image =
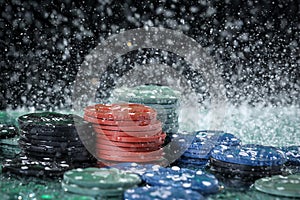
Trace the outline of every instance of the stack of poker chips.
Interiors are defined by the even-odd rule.
[[[18,142],[22,151],[20,157],[12,160],[7,160],[3,167],[3,171],[20,174],[42,176],[51,176],[62,175],[63,172],[74,167],[86,167],[95,165],[96,159],[87,151],[79,137],[77,130],[85,131],[87,135],[91,135],[92,129],[91,125],[80,117],[75,115],[70,115],[47,112],[42,113],[34,113],[23,115],[18,118],[20,138]]]
[[[5,158],[14,158],[19,152],[20,154],[20,149],[18,143],[18,134],[16,126],[4,124],[0,124],[0,154]]]
[[[230,146],[220,145],[214,148],[211,153],[210,164],[211,170],[223,176],[230,177],[240,177],[251,182],[252,181],[257,179],[257,178],[274,175],[281,174],[283,169],[284,164],[287,160],[285,155],[280,149],[273,147],[268,146],[247,144],[248,145],[234,146]]]
[[[62,187],[64,191],[77,194],[85,195],[89,195],[94,197],[98,199],[123,199],[123,194],[125,190],[136,187],[141,183],[141,179],[138,175],[131,173],[124,172],[114,168],[87,168],[85,169],[76,169],[65,172],[63,176]]]
[[[148,185],[153,186],[180,188],[189,189],[198,192],[203,195],[216,194],[221,188],[217,179],[215,176],[207,172],[200,170],[192,170],[184,168],[180,168],[174,165],[172,168],[159,167],[147,172],[142,175],[142,178]]]
[[[180,92],[174,90],[169,87],[165,86],[147,85],[136,86],[138,87],[128,88],[123,87],[115,89],[113,93],[113,101],[118,102],[123,102],[138,103],[143,104],[149,106],[153,108],[157,111],[157,116],[159,120],[163,123],[163,130],[167,135],[168,139],[170,139],[173,133],[177,132],[179,128],[178,118],[179,114],[178,113],[178,109],[180,101]]]
[[[228,133],[225,133],[221,131],[197,131],[194,139],[188,148],[183,154],[177,161],[176,163],[178,166],[190,168],[197,167],[204,167],[208,164],[210,157],[211,152],[214,147],[218,145],[235,146],[237,146],[241,144],[241,143],[240,139],[239,139],[232,134]]]
[[[163,162],[163,152],[162,145],[166,136],[166,135],[162,130],[162,126],[161,122],[157,120],[157,114],[155,110],[147,106],[139,104],[129,104],[115,104],[109,105],[97,104],[93,106],[89,106],[85,108],[84,120],[93,123],[94,132],[96,132],[96,156],[106,165],[110,165],[114,162],[126,162],[149,163],[158,163]]]

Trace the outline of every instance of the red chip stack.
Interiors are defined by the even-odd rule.
[[[119,162],[153,163],[157,164],[158,163],[163,162],[163,151],[162,146],[165,140],[166,134],[162,132],[162,123],[157,120],[157,112],[153,109],[147,106],[140,104],[112,104],[110,105],[98,104],[96,105],[85,107],[84,119],[89,122],[93,123],[93,128],[97,135],[96,138],[96,153],[99,160],[107,165]]]

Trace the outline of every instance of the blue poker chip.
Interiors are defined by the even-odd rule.
[[[284,164],[287,160],[285,154],[279,149],[274,147],[261,145],[247,144],[249,145],[237,146],[230,146],[220,145],[214,148],[211,153],[211,157],[216,160],[229,163],[252,166],[280,166]]]
[[[233,146],[237,146],[241,144],[241,140],[232,134],[230,133],[226,133],[222,131],[211,131],[208,130],[204,131],[200,131],[196,132],[195,140],[194,141],[198,142],[202,142],[202,144],[204,147],[206,146],[210,147],[212,145],[220,145]]]
[[[284,152],[287,158],[288,164],[299,166],[300,166],[300,146],[288,146],[290,147],[285,147],[281,149],[284,151]]]
[[[110,168],[116,168],[123,171],[137,174],[141,176],[148,171],[152,171],[160,167],[159,165],[147,164],[144,165],[135,163],[121,163],[114,165],[110,166]]]
[[[187,190],[183,188],[162,187],[156,186],[154,187],[140,187],[126,190],[124,194],[124,200],[154,200],[152,199],[159,200],[164,200],[168,199],[177,200],[187,200],[185,199],[192,200],[200,200],[205,199],[202,195],[195,191],[191,190]]]
[[[176,167],[175,166],[171,168],[165,168],[161,167],[154,170],[150,172],[146,172],[141,178],[148,184],[152,186],[157,186],[176,187],[194,190],[203,194],[211,194],[219,192],[219,183],[215,176],[200,170],[196,171],[188,169]]]
[[[188,158],[182,157],[177,161],[185,164],[197,165],[198,166],[203,166],[207,164],[208,162],[208,160],[206,159],[198,159]]]

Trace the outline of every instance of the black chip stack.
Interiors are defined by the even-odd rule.
[[[22,151],[22,157],[12,160],[7,160],[3,167],[3,171],[8,171],[14,173],[18,173],[28,175],[47,175],[51,176],[58,175],[62,175],[64,171],[77,167],[87,167],[92,166],[96,163],[96,159],[87,151],[78,135],[79,130],[83,135],[86,131],[86,139],[90,139],[92,130],[91,125],[80,117],[75,115],[69,115],[50,112],[45,112],[41,113],[33,113],[24,115],[18,118],[19,130],[20,135],[19,144]],[[42,172],[34,174],[35,169]]]
[[[19,152],[20,154],[20,150],[17,140],[18,142],[18,135],[16,126],[4,124],[0,124],[0,154],[5,158],[14,158]]]

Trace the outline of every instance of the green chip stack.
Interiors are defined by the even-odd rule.
[[[142,85],[137,87],[129,88],[124,87],[115,89],[112,95],[113,101],[118,102],[124,102],[144,104],[153,108],[157,111],[157,117],[163,124],[163,130],[167,135],[169,137],[174,133],[178,132],[179,127],[178,118],[178,109],[180,102],[180,92],[172,89],[166,86],[148,85]]]
[[[124,191],[130,188],[137,187],[141,183],[141,179],[138,175],[130,173],[124,172],[120,170],[113,168],[86,168],[84,169],[76,169],[65,172],[63,178],[62,184],[62,188],[67,192],[84,195],[89,195],[101,199],[122,199]]]

